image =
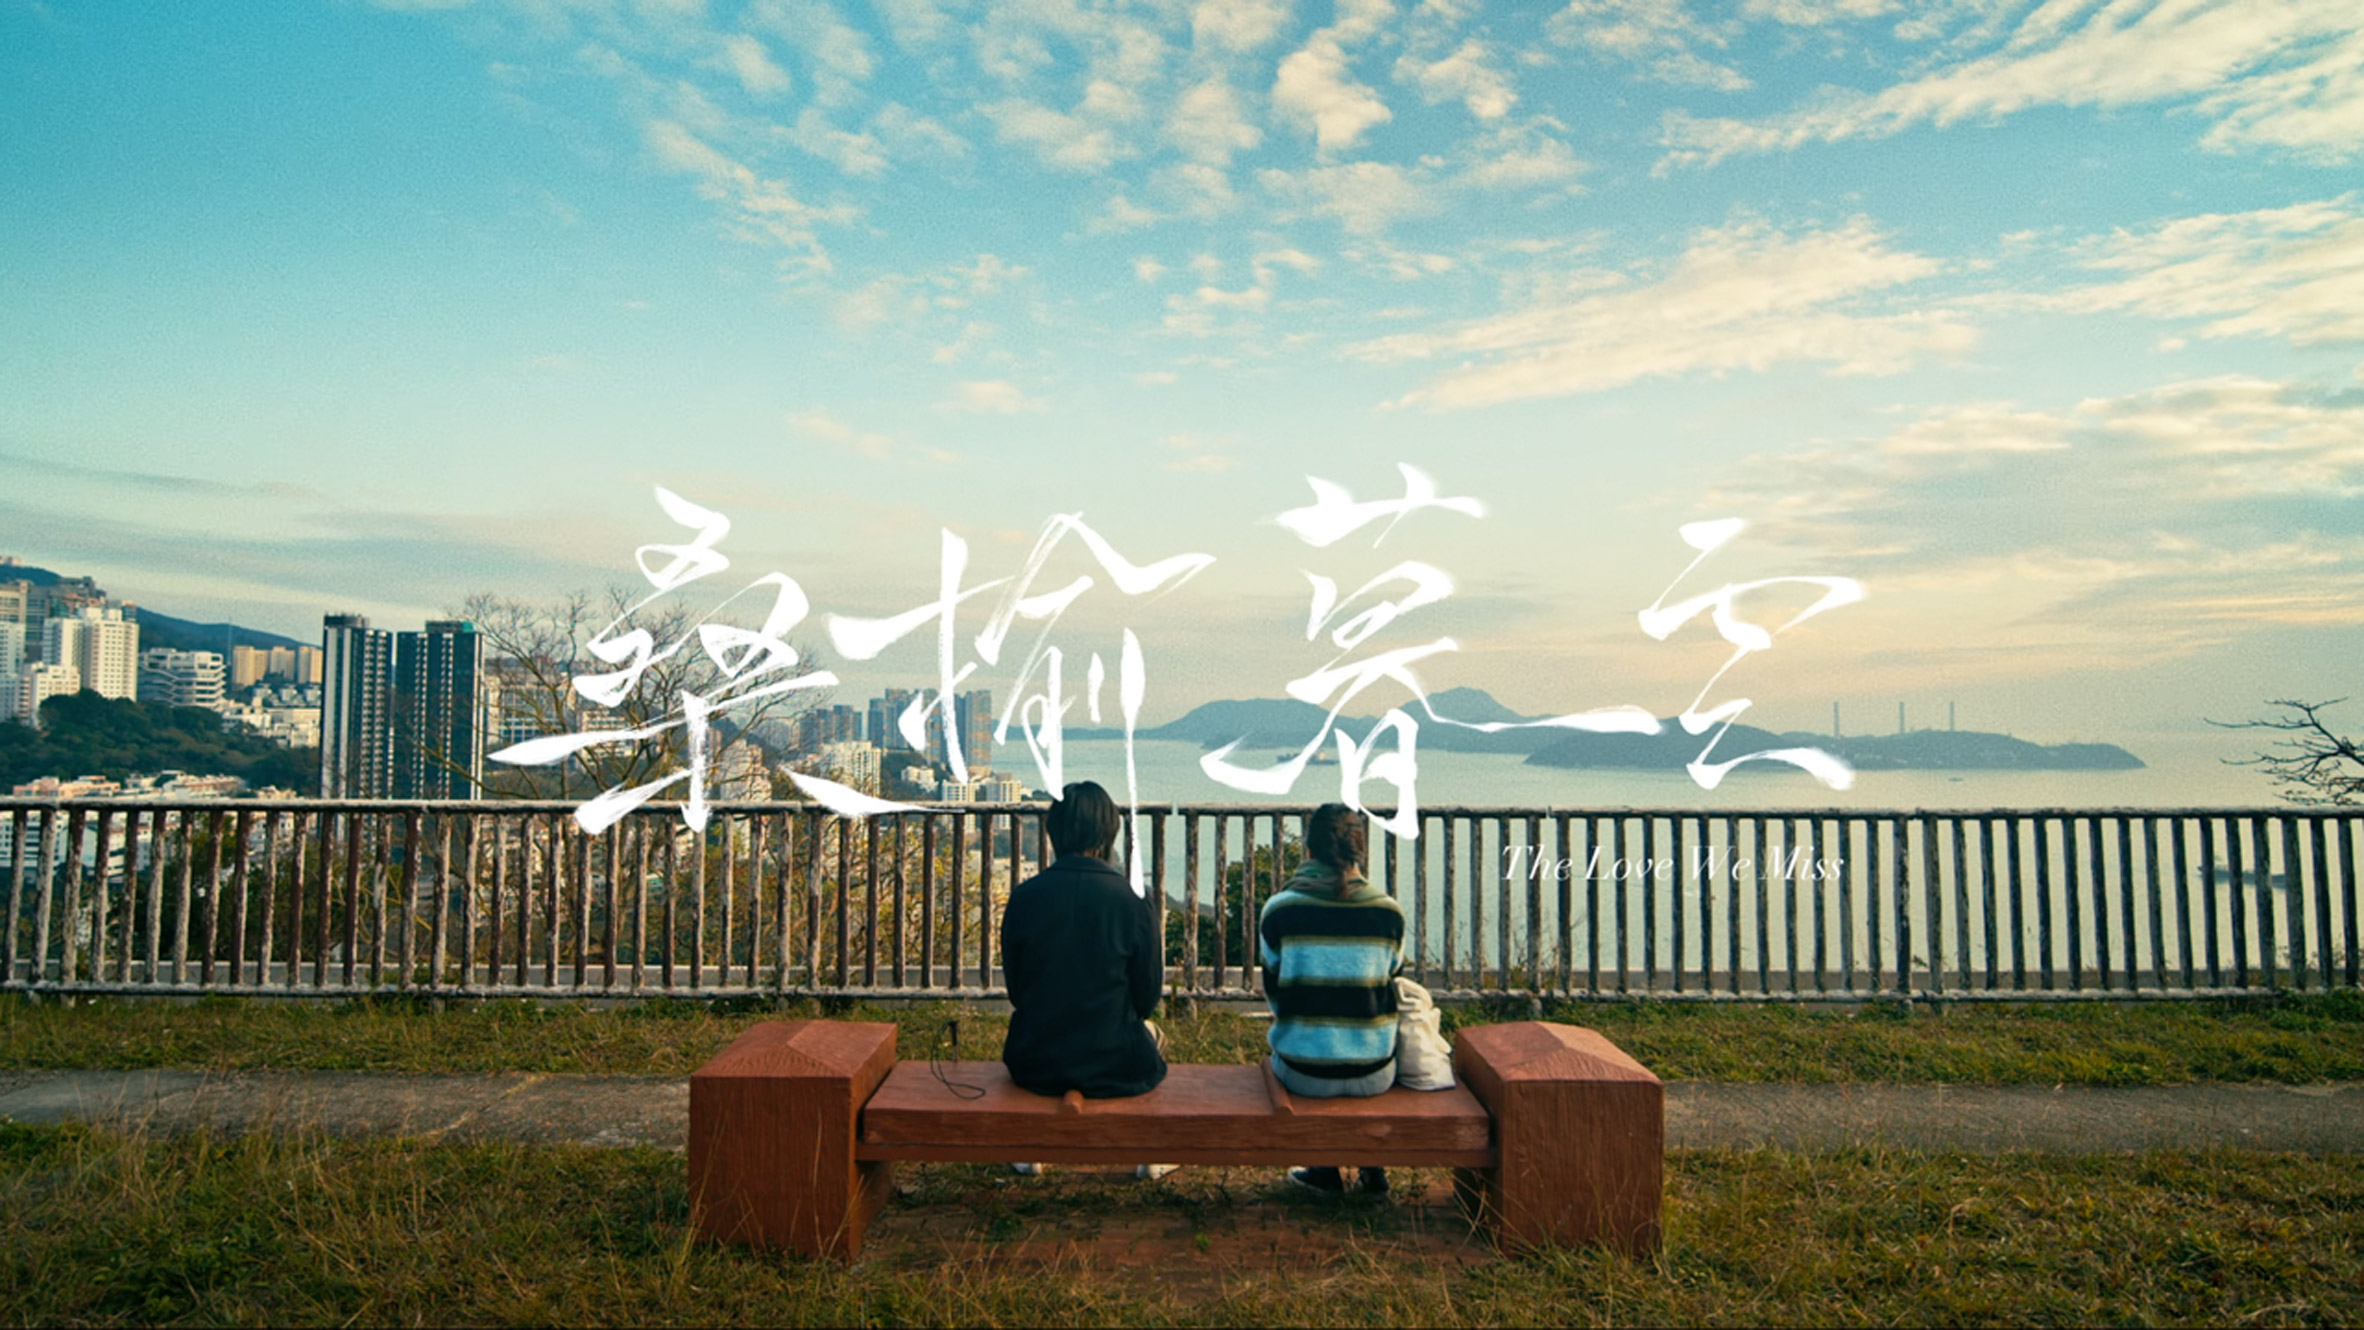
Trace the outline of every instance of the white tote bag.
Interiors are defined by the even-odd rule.
[[[1427,1091],[1450,1089],[1455,1085],[1451,1047],[1442,1034],[1439,1013],[1428,990],[1408,978],[1399,977],[1394,980],[1399,1014],[1396,1046],[1397,1084],[1411,1089]]]

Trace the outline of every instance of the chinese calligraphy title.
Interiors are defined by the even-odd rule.
[[[1217,561],[1212,554],[1183,552],[1145,565],[1131,562],[1077,513],[1050,517],[1015,573],[970,584],[968,545],[947,529],[941,533],[936,598],[888,618],[826,617],[831,646],[847,661],[873,661],[923,629],[933,628],[935,688],[916,693],[894,722],[906,743],[923,749],[931,716],[938,721],[954,781],[969,778],[957,726],[950,723],[956,690],[980,670],[1000,668],[1013,630],[1032,624],[1034,635],[1015,665],[994,730],[998,742],[1018,727],[1045,790],[1063,788],[1065,718],[1072,708],[1066,645],[1054,637],[1062,617],[1100,583],[1090,572],[1042,586],[1051,557],[1072,538],[1128,604],[1162,598]],[[721,687],[678,694],[676,705],[651,725],[540,737],[506,747],[493,760],[516,765],[556,764],[594,745],[638,742],[685,727],[683,768],[636,786],[609,788],[576,809],[578,823],[596,833],[678,784],[683,787],[681,815],[694,830],[707,825],[707,767],[714,717],[764,699],[837,684],[833,671],[806,668],[786,636],[811,610],[801,586],[783,572],[765,573],[723,599],[676,641],[662,643],[629,622],[638,611],[730,566],[720,547],[730,519],[659,487],[655,496],[668,517],[694,534],[687,543],[642,545],[635,560],[652,591],[604,627],[586,647],[615,670],[573,678],[576,694],[595,707],[614,707],[641,685],[649,668],[695,643],[715,668]],[[1378,823],[1399,838],[1417,836],[1418,721],[1394,704],[1359,739],[1341,727],[1340,714],[1354,700],[1383,683],[1401,686],[1429,722],[1484,732],[1543,727],[1610,733],[1658,733],[1662,722],[1637,705],[1612,705],[1525,721],[1470,722],[1439,713],[1412,666],[1460,649],[1451,637],[1383,648],[1375,642],[1409,616],[1454,594],[1451,575],[1427,562],[1402,559],[1341,596],[1339,580],[1310,570],[1305,640],[1336,652],[1283,687],[1289,696],[1327,709],[1315,732],[1278,765],[1255,767],[1234,762],[1237,740],[1202,756],[1206,776],[1237,791],[1277,796],[1292,793],[1309,763],[1335,737],[1341,802],[1362,811],[1366,784],[1393,786],[1393,808]],[[1819,748],[1772,748],[1711,761],[1724,732],[1753,704],[1749,698],[1708,699],[1734,667],[1804,620],[1864,598],[1862,585],[1844,576],[1791,576],[1732,583],[1668,604],[1682,582],[1745,529],[1739,518],[1687,523],[1679,532],[1696,557],[1638,618],[1643,633],[1660,642],[1703,614],[1733,651],[1678,717],[1685,733],[1709,736],[1685,769],[1709,790],[1743,762],[1792,764],[1838,790],[1853,782],[1846,763]],[[1486,507],[1474,497],[1445,497],[1427,473],[1399,463],[1404,492],[1397,498],[1358,500],[1342,485],[1308,476],[1315,501],[1277,515],[1276,522],[1314,550],[1331,550],[1375,525],[1373,551],[1416,513],[1483,519]],[[1117,699],[1126,753],[1128,863],[1135,892],[1145,891],[1134,742],[1147,689],[1146,655],[1130,623],[1115,642]],[[789,773],[799,791],[848,818],[913,808],[811,774]],[[1771,627],[1744,617],[1741,604],[1761,591],[1786,584],[1820,589],[1807,607]],[[1101,723],[1109,667],[1100,649],[1086,655],[1082,700],[1091,723]],[[727,607],[748,596],[769,597],[759,629],[716,620]],[[965,603],[999,592],[963,653],[957,619]]]

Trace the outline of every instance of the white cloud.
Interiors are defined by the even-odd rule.
[[[1270,286],[1279,270],[1286,269],[1302,274],[1318,272],[1323,265],[1318,258],[1293,247],[1258,252],[1251,261],[1251,268],[1259,285]]]
[[[885,20],[890,37],[906,51],[917,51],[943,43],[960,34],[963,24],[934,0],[873,0],[873,6]]]
[[[2219,4],[2166,0],[2148,7],[2113,2],[2073,22],[2084,6],[2054,3],[2033,11],[2000,50],[1949,65],[1874,93],[1840,93],[1786,114],[1755,121],[1669,114],[1663,128],[1664,166],[1709,165],[1735,154],[1783,151],[1809,143],[1888,136],[1922,123],[1945,127],[1968,120],[1990,120],[2045,104],[2110,108],[2180,100],[2217,121],[2202,142],[2215,149],[2270,145],[2325,162],[2349,160],[2364,146],[2364,32],[2353,0],[2229,0]]]
[[[791,90],[790,76],[773,62],[761,41],[747,34],[731,34],[723,39],[720,58],[723,67],[735,77],[749,94],[765,98],[779,96]]]
[[[907,281],[893,276],[876,279],[840,296],[835,303],[834,314],[838,324],[848,332],[863,333],[883,326],[916,324],[928,318],[929,309],[927,300],[911,290]]]
[[[799,433],[843,446],[862,456],[876,459],[890,456],[893,451],[892,440],[886,435],[859,430],[836,419],[824,411],[816,411],[788,414],[786,422]]]
[[[1647,378],[1707,371],[1760,370],[1791,362],[1821,363],[1841,375],[1898,372],[1923,355],[1961,353],[1975,341],[1975,331],[1945,312],[1924,310],[1892,314],[1858,311],[1868,297],[1936,273],[1936,260],[1889,248],[1880,234],[1860,219],[1839,229],[1788,235],[1756,222],[1742,222],[1696,234],[1670,274],[1657,282],[1543,299],[1527,308],[1474,321],[1446,333],[1400,334],[1350,348],[1359,358],[1386,363],[1453,356],[1472,358],[1396,402],[1449,409],[1609,389]],[[1578,287],[1600,280],[1586,273]]]
[[[1350,14],[1342,12],[1338,23],[1311,33],[1306,45],[1281,61],[1271,96],[1275,110],[1313,130],[1318,151],[1326,156],[1352,148],[1368,130],[1392,120],[1392,114],[1374,88],[1355,80],[1349,72],[1346,43],[1366,35],[1377,23],[1365,10]]]
[[[1996,403],[1938,409],[1877,441],[1751,458],[1698,501],[1714,512],[1737,506],[1760,515],[1759,535],[1774,543],[1847,550],[1882,562],[1882,598],[1927,593],[1959,621],[1945,626],[1992,649],[2083,646],[2097,662],[2175,655],[2266,625],[2326,626],[2364,624],[2364,542],[2334,507],[2364,496],[2364,406],[2255,378],[2228,375],[2046,410]]]
[[[811,62],[810,71],[817,101],[824,106],[843,106],[857,100],[877,67],[867,37],[822,0],[760,0],[749,10],[750,19],[802,48]]]
[[[965,297],[976,297],[994,294],[1006,286],[1029,275],[1032,270],[1022,265],[1013,264],[992,253],[981,253],[967,266],[952,264],[945,270],[951,285],[960,289]]]
[[[955,339],[934,349],[930,354],[931,363],[948,365],[956,363],[968,357],[989,339],[993,332],[991,325],[973,321],[964,325]]]
[[[799,114],[788,134],[789,140],[807,153],[829,162],[846,175],[861,177],[873,177],[884,173],[890,163],[878,139],[869,134],[841,130],[829,124],[824,112],[817,107],[808,107]]]
[[[1136,279],[1146,284],[1155,284],[1170,270],[1152,256],[1138,256],[1133,263],[1133,269]]]
[[[1009,99],[982,107],[1003,141],[1031,147],[1043,164],[1062,170],[1084,173],[1098,173],[1118,160],[1134,154],[1109,126],[1094,124],[1085,116],[1068,114],[1022,99]]]
[[[1211,221],[1232,211],[1238,203],[1229,177],[1221,168],[1201,163],[1182,163],[1160,168],[1151,176],[1150,184],[1167,215],[1192,217],[1204,221]]]
[[[1154,210],[1135,203],[1121,190],[1108,198],[1101,211],[1087,222],[1085,230],[1092,234],[1110,234],[1139,229],[1163,220],[1162,215]]]
[[[1167,126],[1168,139],[1195,161],[1219,167],[1227,165],[1235,152],[1254,150],[1262,141],[1262,133],[1247,117],[1236,90],[1220,75],[1190,87],[1178,101]]]
[[[1729,39],[1723,30],[1694,18],[1679,0],[1574,0],[1546,23],[1546,35],[1555,43],[1635,65],[1647,79],[1679,85],[1697,86],[1728,92],[1750,88],[1751,82],[1734,68],[1708,59],[1701,50],[1723,48]]]
[[[968,142],[934,119],[899,103],[889,101],[872,117],[869,126],[872,133],[901,156],[954,159],[966,156],[970,150]]]
[[[2262,336],[2284,338],[2299,346],[2364,341],[2364,201],[2354,194],[2277,209],[2184,218],[2144,231],[2123,231],[2082,241],[2073,251],[2087,268],[2126,274],[2117,280],[2068,291],[2040,302],[2049,307],[2073,310],[2128,310],[2156,318],[2206,320],[2199,332],[2206,337]]]
[[[1343,258],[1398,280],[1414,280],[1452,272],[1460,266],[1453,257],[1437,253],[1408,251],[1383,242],[1368,245],[1349,247],[1342,251]],[[1379,317],[1390,312],[1382,311],[1372,317]]]
[[[1236,53],[1253,51],[1275,38],[1287,22],[1289,5],[1283,0],[1202,0],[1192,11],[1193,40],[1198,47]]]
[[[1394,76],[1418,89],[1426,103],[1433,105],[1450,100],[1461,100],[1472,115],[1484,120],[1496,120],[1507,114],[1517,100],[1508,77],[1490,63],[1490,55],[1483,41],[1471,36],[1450,54],[1431,63],[1408,54],[1397,60]]]
[[[1555,131],[1564,131],[1564,126],[1551,117],[1538,117],[1528,123],[1501,126],[1470,141],[1463,150],[1471,159],[1458,178],[1462,184],[1481,189],[1523,189],[1572,182],[1586,167]]]
[[[813,229],[816,222],[846,220],[842,211],[817,209],[798,201],[785,184],[765,177],[712,147],[678,124],[662,120],[647,125],[644,139],[659,162],[669,169],[695,177],[700,195],[724,206],[731,219],[733,232],[744,239],[769,241],[794,252],[796,267],[814,271],[827,271],[831,264]]]
[[[1160,386],[1172,384],[1179,381],[1179,375],[1172,371],[1147,371],[1133,374],[1134,381],[1145,386]]]
[[[1029,397],[1014,384],[1005,379],[960,382],[950,398],[939,404],[940,409],[987,414],[1012,414],[1043,410],[1045,405],[1042,401]]]
[[[1296,174],[1273,168],[1259,173],[1258,179],[1269,192],[1305,212],[1336,217],[1349,233],[1369,235],[1383,231],[1396,220],[1432,211],[1438,203],[1412,174],[1393,164],[1360,161],[1342,165],[1315,167]]]
[[[1750,17],[1767,18],[1787,25],[1817,27],[1874,17],[1893,11],[1899,7],[1900,0],[1743,0],[1742,13]]]
[[[1216,474],[1231,470],[1238,464],[1234,457],[1215,450],[1220,446],[1218,441],[1195,434],[1179,433],[1165,437],[1161,442],[1164,447],[1181,455],[1160,463],[1160,470],[1185,473]]]

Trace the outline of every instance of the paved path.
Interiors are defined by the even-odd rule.
[[[1667,1085],[1668,1145],[1672,1148],[1774,1146],[1813,1150],[1867,1146],[1983,1152],[2017,1149],[2081,1152],[2220,1146],[2311,1152],[2364,1152],[2364,1083],[2299,1086],[2214,1084],[2143,1088],[1876,1084],[1784,1085],[1672,1082]],[[674,1078],[556,1075],[400,1075],[357,1073],[212,1074],[180,1071],[0,1072],[0,1119],[42,1125],[77,1119],[158,1131],[312,1128],[331,1132],[684,1148],[688,1082]]]

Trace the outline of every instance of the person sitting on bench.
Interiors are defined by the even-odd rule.
[[[1305,835],[1306,860],[1261,910],[1258,932],[1264,989],[1274,1017],[1268,1032],[1273,1074],[1289,1093],[1316,1098],[1363,1097],[1383,1093],[1395,1082],[1397,1007],[1393,981],[1402,964],[1403,914],[1394,899],[1365,879],[1366,833],[1363,815],[1341,804],[1321,805],[1308,819]],[[1323,1193],[1340,1194],[1346,1189],[1338,1167],[1291,1169],[1289,1181]],[[1388,1184],[1382,1168],[1362,1167],[1358,1179],[1364,1192],[1385,1193]]]
[[[1002,965],[1012,1011],[1002,1058],[1015,1085],[1053,1098],[1074,1090],[1089,1098],[1125,1098],[1149,1092],[1167,1076],[1160,1034],[1149,1022],[1163,991],[1164,967],[1152,904],[1134,893],[1124,873],[1109,861],[1122,822],[1117,807],[1101,785],[1087,781],[1068,784],[1050,809],[1046,824],[1057,857],[1047,868],[1013,888],[1003,914],[1000,937]],[[1036,1173],[1034,1165],[1018,1165],[1019,1172]],[[1143,1177],[1163,1171],[1144,1167]]]

